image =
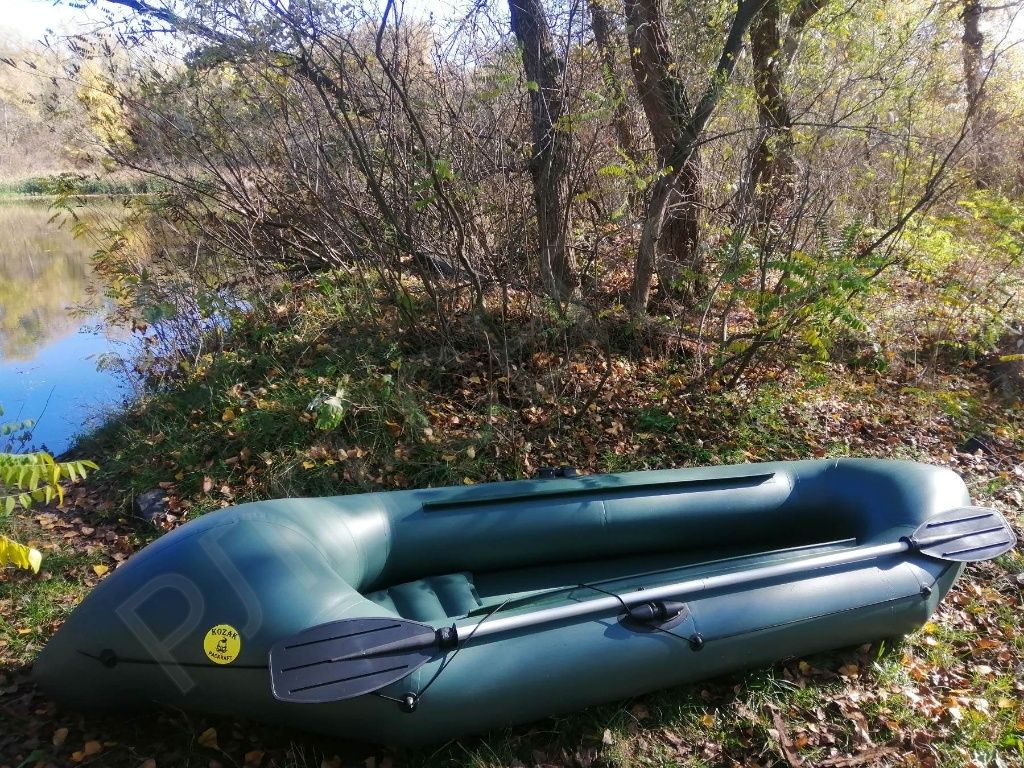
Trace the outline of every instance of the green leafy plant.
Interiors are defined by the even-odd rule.
[[[339,384],[334,395],[328,397],[325,393],[321,393],[308,405],[308,410],[316,413],[316,427],[321,430],[329,431],[338,428],[344,419],[349,404],[345,395],[345,386]]]
[[[62,481],[76,482],[86,477],[89,471],[98,469],[98,465],[88,460],[60,462],[47,452],[39,451],[23,453],[11,452],[12,447],[10,441],[2,447],[6,450],[0,453],[0,515],[8,516],[19,507],[26,510],[36,503],[49,503],[55,499],[63,501]],[[37,550],[18,543],[0,534],[0,566],[10,565],[38,572],[42,556]],[[30,430],[33,425],[31,421],[0,423],[0,437]],[[0,406],[0,417],[4,412]]]
[[[21,454],[0,453],[0,510],[9,515],[19,506],[27,510],[35,503],[48,503],[56,499],[63,501],[61,481],[68,480],[75,482],[86,477],[88,472],[99,467],[93,462],[84,460],[59,462],[46,452],[39,451]]]

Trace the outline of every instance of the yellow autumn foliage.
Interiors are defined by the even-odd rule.
[[[77,96],[80,103],[85,109],[87,122],[91,130],[100,142],[108,148],[126,150],[134,146],[129,129],[129,123],[125,110],[116,95],[116,87],[94,62],[85,62],[81,71]]]
[[[41,565],[42,557],[41,553],[34,548],[20,544],[5,536],[0,536],[0,567],[11,565],[38,573]]]
[[[46,452],[13,453],[0,451],[0,522],[18,508],[29,509],[34,503],[48,503],[56,499],[63,502],[62,481],[76,482],[98,467],[94,462],[83,460],[60,462]],[[43,555],[38,550],[19,543],[6,536],[0,535],[0,567],[11,565],[38,573]],[[0,423],[0,439],[31,428],[31,421],[8,423]],[[0,447],[11,448],[0,442]],[[4,412],[0,406],[0,416]]]

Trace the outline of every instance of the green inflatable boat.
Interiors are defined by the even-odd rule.
[[[131,558],[88,596],[44,649],[33,670],[44,690],[69,708],[135,709],[155,703],[191,710],[235,714],[341,737],[395,744],[430,742],[536,719],[789,657],[908,633],[925,621],[968,561],[994,557],[1015,545],[1014,533],[997,511],[971,506],[963,481],[948,469],[914,463],[851,459],[775,463],[578,477],[569,472],[543,479],[472,486],[253,503],[212,513],[173,531]]]

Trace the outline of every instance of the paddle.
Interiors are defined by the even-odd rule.
[[[980,507],[964,507],[937,514],[918,527],[913,534],[893,543],[851,549],[773,565],[639,590],[496,619],[487,617],[473,624],[439,628],[398,618],[378,617],[340,620],[308,628],[272,646],[269,659],[273,695],[282,702],[319,703],[349,699],[378,690],[409,675],[439,653],[474,639],[577,617],[627,609],[632,620],[649,623],[667,620],[681,607],[664,601],[697,593],[813,571],[911,551],[940,561],[969,562],[991,559],[1012,549],[1017,539],[999,511]],[[404,703],[409,711],[415,707],[415,693]]]

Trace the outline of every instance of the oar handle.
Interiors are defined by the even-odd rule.
[[[398,654],[435,647],[441,650],[453,647],[458,643],[458,629],[453,625],[436,629],[433,640],[424,640],[418,637],[403,638],[387,643],[375,645],[330,659],[331,662],[335,662],[393,654]]]
[[[726,588],[888,556],[898,555],[911,549],[913,545],[909,539],[890,543],[852,549],[805,559],[650,588],[614,596],[610,596],[518,615],[492,619],[458,627],[459,636],[464,639],[471,635],[474,639],[587,615],[607,612],[652,601],[686,596],[712,590]]]

